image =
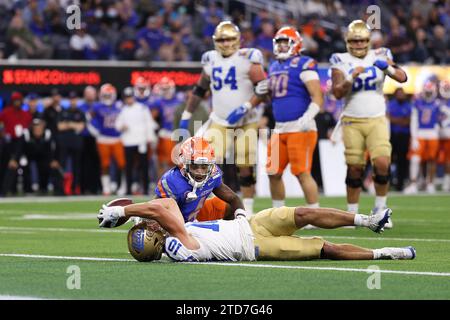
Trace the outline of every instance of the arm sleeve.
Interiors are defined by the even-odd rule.
[[[300,73],[300,79],[301,79],[303,83],[305,83],[312,80],[320,80],[319,76],[317,72],[312,70],[306,70]]]

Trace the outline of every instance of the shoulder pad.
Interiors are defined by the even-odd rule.
[[[204,53],[203,54],[201,58],[201,64],[204,65],[211,63],[214,57],[215,50],[211,50]]]
[[[303,57],[305,58],[302,62],[302,70],[313,70],[313,71],[317,70],[318,65],[317,64],[317,63],[313,58],[309,57]]]
[[[374,52],[376,56],[383,56],[387,58],[392,60],[393,58],[393,56],[390,49],[383,47],[380,48],[376,49],[375,48]]]
[[[251,63],[262,64],[263,64],[263,57],[262,53],[259,49],[253,48],[242,48],[244,49],[239,49],[239,54],[237,55],[244,57],[249,60],[250,60]]]
[[[339,53],[335,53],[333,54],[332,54],[329,60],[332,65],[336,65],[339,64],[343,62],[341,58]]]

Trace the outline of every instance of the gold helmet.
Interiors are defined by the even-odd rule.
[[[239,28],[235,24],[230,21],[223,21],[217,26],[212,37],[214,42],[215,48],[222,56],[227,57],[235,53],[240,47],[240,42],[241,34]]]
[[[131,228],[128,233],[128,248],[131,255],[137,260],[141,262],[146,262],[154,260],[158,260],[161,258],[164,247],[167,232],[154,220],[147,220],[136,225]]]
[[[361,20],[354,20],[349,24],[346,37],[346,43],[348,52],[355,57],[362,58],[366,56],[369,50],[370,46],[370,36],[371,32],[369,28],[365,22]],[[353,46],[356,41],[361,41],[361,40],[365,42],[365,45],[363,45],[356,47]]]

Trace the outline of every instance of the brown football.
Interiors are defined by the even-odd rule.
[[[120,198],[112,200],[105,205],[109,207],[114,206],[126,206],[132,204],[133,202],[131,199],[127,198]],[[122,225],[127,222],[129,218],[127,217],[121,217],[119,219],[114,227],[117,227]],[[108,224],[104,226],[107,228],[111,228],[112,227]],[[99,223],[101,223],[101,221],[99,218]]]

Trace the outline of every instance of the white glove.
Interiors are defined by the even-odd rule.
[[[255,88],[255,93],[258,95],[264,95],[268,93],[269,91],[269,80],[267,79],[265,79],[258,82]]]
[[[104,204],[100,210],[99,211],[99,215],[98,213],[97,217],[100,221],[102,219],[101,223],[100,223],[99,227],[105,227],[109,222],[110,227],[115,227],[119,218],[124,217],[125,217],[124,207],[120,206],[114,206],[108,207]]]
[[[411,148],[414,152],[415,151],[419,150],[420,146],[420,143],[418,139],[416,138],[412,138],[411,141]]]
[[[297,123],[300,128],[304,128],[306,124],[307,124],[312,120],[313,120],[320,110],[320,108],[316,103],[312,102],[311,102],[308,107],[308,108],[302,116],[302,117],[299,118]]]

